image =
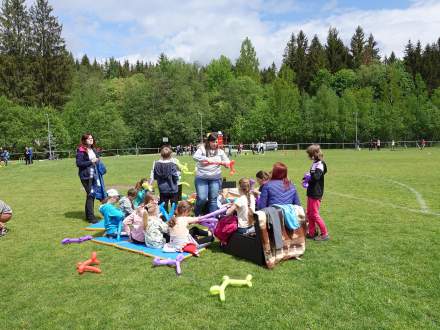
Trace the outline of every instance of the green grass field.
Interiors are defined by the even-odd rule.
[[[0,239],[0,329],[54,329],[134,328],[203,329],[209,328],[292,329],[440,329],[440,149],[383,151],[324,150],[329,171],[326,177],[326,189],[321,212],[328,226],[331,240],[327,242],[308,242],[302,261],[287,261],[270,270],[222,253],[216,243],[199,258],[191,258],[182,265],[183,276],[176,277],[173,269],[165,267],[151,268],[151,258],[88,242],[78,245],[61,246],[60,241],[65,237],[78,237],[88,234],[81,229],[87,225],[83,218],[84,194],[73,159],[37,162],[32,166],[13,164],[0,170],[0,198],[13,207],[14,217],[8,225],[10,232]],[[296,184],[305,205],[305,191],[300,186],[300,180],[310,164],[304,151],[278,151],[259,156],[248,155],[236,158],[237,173],[233,178],[252,177],[260,169],[269,170],[274,162],[281,160],[289,166],[289,176]],[[123,193],[140,178],[148,175],[153,159],[151,155],[104,158],[109,173],[105,177],[107,187],[116,186]],[[210,285],[220,284],[223,275],[243,279],[247,274],[253,274],[253,288],[227,288],[225,304],[209,294]],[[103,273],[78,275],[75,268],[76,262],[87,259],[93,250],[97,251]],[[184,156],[183,161],[193,166],[192,160]],[[193,178],[186,176],[183,180],[193,184]]]

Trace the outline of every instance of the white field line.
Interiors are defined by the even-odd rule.
[[[415,213],[429,215],[440,216],[440,213],[436,213],[428,211],[423,211],[419,209],[414,209],[402,206],[396,205],[392,203],[383,202],[378,200],[370,199],[347,194],[343,194],[331,191],[327,191],[328,194],[334,195],[346,198],[362,201],[374,204],[393,208],[398,209],[400,209]]]
[[[420,207],[421,212],[424,213],[431,213],[425,201],[420,193],[412,187],[398,181],[390,179],[384,179],[384,180],[395,184],[403,187],[407,189],[412,192],[415,196],[418,203]],[[365,176],[367,177],[375,179],[374,177],[370,176]]]

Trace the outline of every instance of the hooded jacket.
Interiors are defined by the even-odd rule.
[[[159,190],[161,194],[171,194],[178,193],[178,187],[177,183],[179,178],[177,166],[175,163],[170,160],[157,160],[154,165],[154,178],[157,182]]]

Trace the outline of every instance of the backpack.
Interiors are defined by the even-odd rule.
[[[214,235],[220,240],[221,245],[226,245],[228,242],[230,237],[238,228],[238,219],[236,215],[228,215],[230,216],[225,216],[221,218],[220,218],[214,231]]]

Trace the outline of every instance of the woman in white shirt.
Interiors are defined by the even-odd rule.
[[[207,202],[208,204],[208,213],[218,210],[217,199],[221,186],[221,181],[222,175],[221,170],[221,166],[227,167],[230,163],[229,159],[223,150],[218,148],[217,133],[214,132],[210,133],[205,143],[201,144],[193,156],[193,158],[197,163],[196,170],[195,185],[197,196],[195,211],[196,216],[200,216],[203,211]]]

